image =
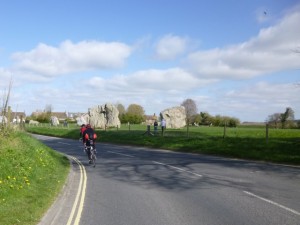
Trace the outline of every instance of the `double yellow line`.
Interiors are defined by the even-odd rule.
[[[71,158],[79,165],[80,171],[80,180],[78,189],[75,201],[73,205],[72,209],[67,225],[72,225],[70,224],[77,225],[79,224],[83,208],[84,201],[85,197],[87,181],[86,171],[83,165],[79,160],[72,156],[68,156]]]

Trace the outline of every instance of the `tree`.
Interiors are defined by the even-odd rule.
[[[286,126],[287,121],[295,120],[294,119],[294,112],[292,108],[288,107],[287,107],[285,112],[281,114],[280,121],[281,119],[282,128],[285,128]]]
[[[49,104],[45,106],[45,110],[44,111],[49,114],[51,114],[53,110],[53,108],[51,104]]]
[[[188,125],[191,121],[193,116],[197,114],[197,107],[195,101],[191,99],[187,99],[182,102],[181,106],[184,106],[186,113],[187,123]]]
[[[279,123],[280,123],[281,119],[281,114],[279,113],[275,113],[273,114],[268,116],[267,122],[272,125],[274,125],[275,128],[277,128]]]
[[[209,113],[205,112],[200,112],[200,116],[201,120],[200,123],[203,125],[209,125],[213,123],[213,118]]]
[[[119,118],[121,121],[122,116],[126,113],[125,107],[121,104],[119,102],[116,106],[117,110],[118,108],[119,114]]]
[[[192,121],[194,117],[197,113],[197,107],[195,102],[193,102],[195,101],[191,99],[187,99],[183,101],[181,105],[182,106],[185,108],[186,115],[187,131],[187,135],[189,138],[189,126]]]
[[[140,116],[144,116],[144,111],[143,107],[137,104],[132,104],[128,106],[127,111],[128,114],[136,115]]]
[[[137,104],[132,104],[128,106],[125,118],[126,118],[127,122],[138,124],[144,121],[145,112],[144,111],[143,107]]]

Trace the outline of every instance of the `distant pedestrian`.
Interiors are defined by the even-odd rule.
[[[155,120],[154,125],[154,132],[156,135],[158,128],[158,124],[157,120]]]
[[[164,132],[166,128],[166,122],[164,118],[161,120],[161,122],[162,136],[164,136]]]

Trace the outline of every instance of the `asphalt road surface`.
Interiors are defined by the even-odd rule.
[[[300,225],[300,167],[294,167],[200,155],[169,152],[162,150],[137,147],[97,143],[97,164],[95,168],[88,164],[87,158],[83,151],[82,144],[78,141],[34,135],[39,139],[52,148],[68,155],[72,163],[72,169],[66,186],[57,201],[42,220],[40,225],[50,224],[85,225],[257,225]]]

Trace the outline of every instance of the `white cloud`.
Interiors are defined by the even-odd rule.
[[[168,34],[160,39],[156,44],[155,49],[156,53],[156,57],[161,60],[169,60],[174,59],[179,55],[185,52],[187,48],[188,40],[187,38],[184,38],[170,34]]]
[[[44,44],[40,44],[34,49],[28,52],[19,52],[13,54],[12,58],[15,62],[15,66],[17,70],[25,71],[30,74],[35,74],[39,76],[50,77],[54,77],[63,74],[82,71],[98,69],[117,68],[123,66],[126,59],[131,55],[131,48],[127,45],[122,43],[116,42],[83,41],[75,44],[70,41],[62,42],[59,47],[55,47]]]
[[[293,83],[288,83],[274,84],[266,82],[258,82],[258,83],[251,85],[235,87],[228,91],[219,89],[215,97],[210,97],[205,101],[200,101],[199,104],[201,106],[200,110],[207,111],[213,114],[219,114],[237,117],[243,121],[257,121],[264,122],[268,115],[275,113],[281,113],[285,111],[286,107],[290,107],[294,109],[296,118],[299,118],[300,104],[299,100],[300,88]]]
[[[300,10],[286,16],[281,22],[274,26],[261,30],[257,36],[244,43],[205,51],[199,51],[189,55],[187,62],[187,66],[201,77],[232,79],[247,79],[253,77],[283,70],[300,68],[300,59],[299,54],[295,54],[294,50],[300,46],[300,30],[298,29],[300,18]]]
[[[0,88],[4,88],[8,89],[10,81],[12,78],[12,72],[7,69],[3,68],[0,67],[0,78],[1,76]]]
[[[150,69],[148,70],[138,71],[132,74],[126,75],[117,75],[109,79],[105,79],[100,77],[94,77],[89,80],[88,84],[95,89],[104,89],[108,91],[112,90],[113,91],[118,90],[124,93],[129,92],[135,94],[138,92],[142,94],[158,92],[174,91],[179,92],[189,91],[189,90],[202,87],[206,85],[218,81],[214,79],[200,79],[195,77],[191,74],[185,71],[180,68],[170,68],[172,69],[162,70]]]

